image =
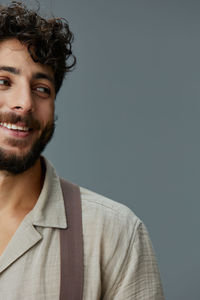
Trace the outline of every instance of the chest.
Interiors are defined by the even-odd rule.
[[[10,241],[0,259],[0,281],[1,299],[15,300],[22,299],[39,300],[45,299],[54,300],[59,299],[60,271],[60,259],[59,236],[59,231],[51,228],[40,229],[40,231],[36,231],[36,235],[27,234],[28,227],[24,226],[22,233],[21,226],[20,226],[15,233],[13,237]]]
[[[20,224],[25,216],[25,213],[24,215],[16,216],[10,216],[4,215],[0,217],[0,256],[2,255],[10,241],[14,235],[20,225]]]

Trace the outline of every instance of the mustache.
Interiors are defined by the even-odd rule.
[[[39,121],[37,120],[31,115],[22,116],[14,113],[2,113],[1,111],[0,116],[0,122],[2,123],[6,123],[17,124],[19,122],[23,123],[25,127],[27,127],[31,129],[39,130],[41,127]]]

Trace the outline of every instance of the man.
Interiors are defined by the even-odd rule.
[[[45,158],[41,157],[41,153],[53,135],[54,129],[54,101],[63,81],[64,76],[75,64],[75,58],[72,54],[71,47],[73,36],[65,20],[59,19],[43,19],[36,12],[29,10],[22,4],[14,2],[9,6],[0,8],[0,300],[42,299],[55,300],[60,298],[61,267],[67,269],[68,265],[63,266],[61,261],[60,246],[60,231],[68,226],[60,180],[52,166]],[[83,282],[83,299],[87,300],[108,299],[139,299],[143,300],[150,299],[159,300],[163,299],[162,290],[157,266],[149,237],[143,224],[129,209],[122,205],[85,189],[80,187],[80,192],[82,207],[84,277]]]

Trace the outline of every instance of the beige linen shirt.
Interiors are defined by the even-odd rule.
[[[135,216],[133,212],[123,205],[80,187],[82,203],[84,254],[84,300],[137,300],[163,300],[163,296],[158,269],[148,234],[142,222]],[[32,211],[25,217],[0,258],[0,300],[59,300],[60,284],[60,250],[59,229],[67,226],[62,193],[58,176],[49,162],[45,159],[46,167],[46,174],[43,188],[36,204]]]

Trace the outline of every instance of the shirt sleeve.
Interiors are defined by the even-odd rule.
[[[112,242],[110,256],[105,273],[105,279],[107,282],[107,288],[105,289],[105,293],[102,299],[105,300],[164,300],[161,282],[158,268],[153,249],[147,230],[143,223],[138,219],[134,225],[128,220],[124,227],[121,227],[120,232],[116,233],[115,241]]]

